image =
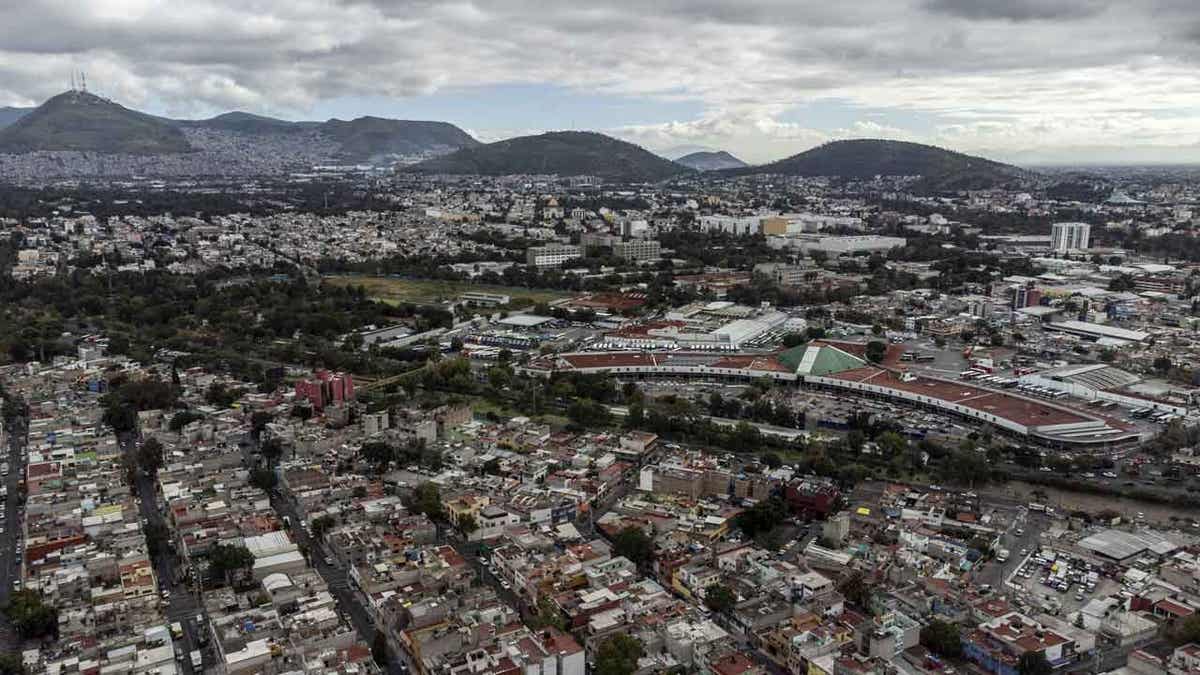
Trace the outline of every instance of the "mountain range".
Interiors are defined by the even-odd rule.
[[[35,108],[19,107],[0,107],[0,128],[8,126],[33,110]]]
[[[706,171],[743,168],[749,165],[726,151],[699,151],[685,155],[674,160],[677,163],[699,171]]]
[[[361,162],[390,157],[427,157],[477,145],[478,141],[461,129],[447,122],[397,120],[374,117],[363,117],[348,121],[333,119],[323,122],[293,122],[241,112],[232,112],[201,120],[177,120],[144,114],[88,92],[70,91],[53,97],[37,108],[0,108],[0,153],[26,153],[36,151],[71,151],[107,154],[162,155],[204,150],[205,136],[188,131],[230,133],[248,142],[266,137],[276,142],[307,143],[315,135],[332,146],[329,161]]]
[[[70,91],[53,97],[37,108],[0,108],[0,175],[23,155],[38,152],[74,152],[79,156],[119,155],[127,160],[88,164],[89,170],[186,175],[277,173],[327,163],[408,164],[401,170],[430,174],[512,175],[517,174],[591,175],[615,182],[653,182],[703,171],[728,176],[771,174],[867,179],[877,175],[920,177],[913,188],[932,192],[991,188],[1014,183],[1034,174],[1013,166],[936,147],[908,142],[866,139],[834,141],[774,162],[750,167],[726,151],[706,150],[689,153],[672,162],[639,146],[595,132],[573,131],[551,132],[482,144],[452,123],[361,117],[353,120],[289,121],[242,112],[232,112],[201,120],[180,120],[144,114],[88,92]],[[58,155],[38,155],[42,170],[60,171],[62,175],[82,170],[78,162],[65,164],[52,159]]]
[[[727,175],[772,174],[813,177],[818,176],[836,176],[853,179],[868,179],[875,176],[921,176],[914,188],[925,191],[946,191],[988,189],[1015,182],[1033,174],[1017,167],[932,146],[901,141],[869,139],[834,141],[771,163],[721,171]]]
[[[511,175],[528,174],[590,175],[613,181],[652,182],[691,172],[690,168],[663,158],[634,144],[594,132],[561,131],[513,138],[463,149],[406,167],[405,171],[435,174]]]

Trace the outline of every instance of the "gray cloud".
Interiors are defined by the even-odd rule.
[[[1004,20],[1020,22],[1027,21],[1046,20],[1078,19],[1092,16],[1106,10],[1111,0],[927,0],[925,6],[929,11],[976,20]]]
[[[124,102],[175,114],[206,114],[234,108],[300,117],[317,102],[348,96],[406,97],[443,90],[468,91],[491,84],[549,84],[601,95],[697,101],[705,111],[697,118],[650,126],[615,118],[610,126],[658,143],[742,143],[768,153],[781,143],[801,143],[866,128],[859,118],[817,125],[788,116],[800,104],[831,99],[867,110],[925,116],[930,121],[917,133],[887,118],[878,120],[890,133],[989,148],[1030,143],[1080,147],[1102,134],[1125,133],[1131,139],[1178,137],[1189,143],[1200,140],[1200,114],[1188,115],[1200,90],[1200,4],[1192,0],[871,0],[834,4],[819,0],[596,0],[586,3],[533,0],[91,0],[71,6],[58,0],[25,0],[7,8],[0,29],[0,104],[32,104],[64,89],[71,68],[85,68],[97,90]]]

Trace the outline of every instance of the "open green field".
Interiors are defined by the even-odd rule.
[[[474,291],[510,295],[513,306],[518,307],[570,297],[570,293],[548,289],[536,289],[489,285],[458,281],[424,280],[386,277],[347,275],[323,277],[323,282],[341,286],[358,285],[364,286],[370,296],[385,302],[395,303],[438,304],[443,301],[455,299],[464,292]]]

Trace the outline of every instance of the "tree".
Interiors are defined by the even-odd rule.
[[[948,481],[966,485],[974,485],[988,482],[991,476],[991,468],[988,464],[986,457],[969,446],[969,441],[965,441],[964,445],[943,460],[941,473],[944,479]]]
[[[275,488],[278,483],[278,478],[276,474],[273,470],[266,468],[256,468],[251,472],[249,480],[250,484],[264,491],[269,491]]]
[[[385,633],[381,630],[377,629],[372,642],[371,650],[372,658],[379,667],[385,670],[388,670],[388,643]]]
[[[1160,356],[1155,358],[1152,365],[1155,372],[1160,375],[1165,375],[1170,371],[1173,366],[1173,364],[1170,358],[1166,356]]]
[[[463,536],[465,538],[469,539],[472,534],[479,529],[479,527],[475,517],[470,514],[465,514],[459,518],[456,524],[456,528]]]
[[[654,546],[653,542],[642,529],[634,526],[628,526],[620,531],[614,538],[613,552],[618,556],[622,556],[639,565],[645,565],[653,559],[654,553]]]
[[[855,569],[838,585],[838,590],[847,601],[864,610],[870,610],[872,602],[873,591],[862,572]]]
[[[1168,638],[1173,645],[1178,646],[1194,642],[1200,642],[1200,614],[1193,613],[1174,627],[1168,633]]]
[[[185,426],[198,419],[202,419],[203,416],[198,413],[188,410],[184,410],[178,412],[173,415],[169,422],[169,429],[174,432],[180,432]]]
[[[213,382],[205,392],[205,399],[209,404],[219,408],[228,408],[242,396],[242,391],[236,388],[230,389],[223,384],[218,382]]]
[[[444,515],[439,487],[431,482],[425,482],[415,488],[408,504],[410,511],[423,514],[434,520],[444,520]]]
[[[323,537],[324,533],[336,524],[332,515],[323,515],[314,519],[311,524],[311,530],[314,538],[319,539]]]
[[[26,671],[21,656],[17,653],[6,653],[0,654],[0,675],[26,675]]]
[[[57,636],[58,626],[57,610],[44,602],[42,595],[35,590],[25,589],[10,594],[4,611],[20,635],[26,639]]]
[[[776,469],[782,466],[783,462],[779,455],[773,452],[768,452],[761,455],[761,460],[764,465],[771,469]]]
[[[566,620],[559,608],[548,594],[540,594],[537,606],[537,615],[528,622],[531,627],[535,628],[552,627],[561,631],[567,628]]]
[[[483,474],[490,475],[501,475],[502,472],[500,459],[494,457],[485,462],[481,468]]]
[[[163,448],[157,439],[150,438],[143,442],[137,452],[137,464],[142,471],[149,475],[154,476],[163,463]]]
[[[791,348],[806,343],[809,338],[804,333],[786,333],[782,339],[782,345],[786,348]],[[820,330],[818,329],[808,329],[811,330]]]
[[[258,438],[262,432],[273,419],[273,415],[265,411],[255,411],[251,416],[251,433],[253,437]]]
[[[1019,675],[1052,675],[1053,669],[1043,653],[1034,651],[1026,651],[1020,658],[1018,662],[1018,671]]]
[[[1115,292],[1131,291],[1135,289],[1136,285],[1132,277],[1127,274],[1119,274],[1110,280],[1107,290]]]
[[[156,556],[166,549],[170,534],[169,529],[161,521],[150,521],[144,528],[144,532],[147,543],[147,548],[151,556]]]
[[[737,598],[733,591],[727,586],[721,583],[717,583],[709,586],[705,589],[704,604],[713,611],[722,614],[727,613],[733,609],[737,602]]]
[[[246,547],[238,545],[215,544],[209,551],[208,558],[210,571],[214,578],[223,579],[227,582],[233,573],[250,569],[254,562],[254,556]]]
[[[777,495],[759,502],[737,514],[734,521],[746,536],[751,538],[770,532],[787,519],[787,505]]]
[[[260,451],[263,457],[267,459],[269,465],[273,465],[280,459],[283,453],[283,448],[282,441],[277,438],[269,438],[260,445]]]
[[[935,619],[921,629],[920,634],[920,644],[941,657],[954,658],[961,656],[961,650],[960,631],[958,625]]]
[[[632,402],[629,406],[625,420],[625,426],[632,429],[641,427],[645,421],[645,415],[644,404],[640,400]]]
[[[619,633],[608,638],[601,643],[597,652],[594,670],[595,675],[632,675],[638,668],[638,661],[644,654],[644,649],[640,641],[623,633]]]
[[[380,441],[372,441],[362,445],[360,449],[360,454],[362,458],[372,465],[378,473],[382,473],[386,471],[395,457],[395,450],[387,443]]]
[[[870,361],[874,363],[882,362],[886,354],[887,346],[883,341],[873,340],[867,343],[866,350],[866,358]]]

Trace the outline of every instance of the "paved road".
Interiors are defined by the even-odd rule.
[[[999,547],[1009,550],[1009,558],[1004,564],[994,560],[986,564],[975,577],[975,581],[980,584],[990,584],[994,589],[1003,590],[1002,585],[1019,566],[1029,553],[1039,548],[1041,533],[1049,527],[1050,521],[1044,516],[1021,507],[1010,522],[1006,530],[1001,534]]]
[[[0,477],[0,481],[7,490],[7,495],[1,500],[4,505],[4,516],[0,520],[3,532],[0,536],[0,605],[6,602],[16,580],[21,578],[22,557],[17,551],[18,543],[22,546],[24,506],[20,498],[19,482],[24,473],[25,454],[28,444],[28,422],[22,418],[10,430],[0,430],[0,448],[4,448],[4,460],[11,466],[8,475]],[[10,651],[16,651],[20,645],[20,640],[7,618],[0,614],[0,643]]]
[[[323,578],[336,601],[339,611],[347,615],[362,640],[370,646],[373,642],[376,629],[370,614],[351,585],[347,570],[339,565],[326,563],[323,547],[300,527],[303,521],[293,501],[284,497],[277,489],[270,492],[271,503],[277,514],[288,517],[292,525],[291,533],[294,540],[308,550],[311,565]],[[389,635],[389,675],[401,675],[411,668],[405,660],[405,654]]]
[[[211,665],[217,656],[207,638],[208,619],[198,593],[176,580],[185,578],[185,570],[181,569],[183,562],[166,543],[172,536],[168,534],[161,549],[151,556],[160,591],[165,590],[171,594],[163,613],[169,623],[179,622],[183,628],[182,647],[184,658],[180,666],[184,672],[193,672],[189,656],[193,650],[200,649],[204,663]],[[148,533],[153,528],[157,527],[170,534],[171,529],[157,505],[155,477],[139,471],[136,480],[136,494],[139,499],[139,514],[143,524],[143,531]],[[126,452],[131,449],[136,441],[133,437],[119,439]]]

